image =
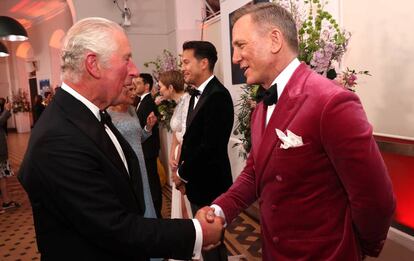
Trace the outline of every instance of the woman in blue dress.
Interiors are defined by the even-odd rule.
[[[139,162],[143,188],[144,199],[146,208],[145,207],[144,218],[157,218],[155,209],[151,194],[151,189],[149,184],[147,172],[141,143],[153,134],[151,131],[157,120],[156,116],[152,112],[148,117],[146,126],[142,129],[134,108],[132,106],[135,96],[136,96],[135,89],[132,84],[127,91],[130,98],[130,104],[122,104],[109,107],[107,111],[110,115],[114,125],[130,145],[134,151],[137,157]],[[159,261],[164,260],[161,258],[151,258],[150,261]]]

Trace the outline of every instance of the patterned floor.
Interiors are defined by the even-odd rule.
[[[13,199],[23,204],[21,208],[15,209],[9,209],[5,213],[0,215],[0,261],[18,261],[41,260],[37,249],[35,235],[30,204],[26,194],[15,177],[11,177],[8,181],[8,187]],[[229,225],[226,232],[225,243],[231,256],[237,256],[242,257],[232,260],[261,260],[260,226],[258,225],[257,205],[253,205],[247,211],[242,213],[233,223]],[[22,134],[10,133],[8,138],[9,150],[9,158],[13,169],[17,171],[27,146],[29,134]],[[165,186],[163,190],[163,208],[162,213],[165,218],[169,218],[170,209],[171,187]]]

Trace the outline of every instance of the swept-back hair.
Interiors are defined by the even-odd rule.
[[[108,67],[111,54],[117,50],[118,45],[114,36],[114,32],[119,31],[123,32],[123,28],[114,22],[103,18],[95,17],[89,17],[81,20],[74,24],[68,31],[63,43],[61,58],[62,79],[74,82],[78,82],[85,69],[84,66],[85,54],[90,51],[95,53],[103,66]]]
[[[290,13],[284,8],[274,3],[259,3],[252,5],[247,5],[237,10],[233,16],[231,22],[232,26],[242,17],[246,15],[250,15],[253,22],[258,25],[259,30],[264,33],[271,29],[271,27],[276,26],[281,31],[289,46],[293,51],[298,52],[298,38],[296,24],[294,19]]]
[[[151,91],[153,86],[154,81],[153,80],[153,76],[152,78],[151,74],[145,73],[141,73],[140,72],[139,77],[142,78],[144,84],[149,84],[149,91]]]
[[[204,59],[204,58],[208,59],[210,72],[213,72],[214,70],[215,63],[217,62],[217,52],[215,47],[211,42],[205,41],[188,41],[183,43],[183,50],[193,50],[194,52],[194,57],[198,60]]]

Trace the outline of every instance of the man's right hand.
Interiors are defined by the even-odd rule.
[[[195,218],[199,221],[202,228],[203,234],[203,249],[207,250],[215,247],[221,244],[223,233],[224,227],[223,229],[224,220],[220,217],[214,215],[214,210],[212,213],[209,207],[204,207],[197,212]]]
[[[176,159],[170,158],[169,160],[169,164],[172,172],[173,172],[177,171],[178,167],[178,161]]]

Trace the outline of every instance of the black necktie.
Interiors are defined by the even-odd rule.
[[[128,171],[132,187],[137,197],[138,202],[144,207],[143,211],[145,211],[145,206],[143,193],[141,176],[141,172],[138,159],[134,151],[131,146],[118,130],[112,122],[111,117],[106,110],[102,110],[104,111],[99,111],[99,115],[101,115],[101,123],[105,129],[105,124],[110,129],[115,136],[121,146],[121,148],[124,153],[126,161],[127,161],[129,170]]]
[[[265,91],[263,99],[264,104],[268,106],[272,105],[276,103],[278,99],[277,86],[277,84],[273,84],[269,89]]]
[[[188,91],[191,97],[190,99],[188,111],[187,118],[188,119],[192,112],[194,108],[195,98],[201,95],[200,91],[194,88],[190,88]]]
[[[126,159],[128,163],[130,180],[132,184],[134,190],[137,196],[141,194],[143,190],[142,187],[141,173],[140,171],[139,162],[136,155],[132,148],[127,141],[113,124],[110,115],[104,109],[103,111],[99,111],[102,125],[106,125],[112,132],[115,136],[119,143]],[[135,158],[137,165],[136,169],[131,169],[133,165],[132,159]],[[142,197],[141,203],[143,204],[143,195]]]
[[[99,121],[103,124],[108,126],[109,128],[111,124],[112,126],[112,121],[110,115],[105,111],[107,110],[102,110],[104,111],[99,111],[100,117],[101,117],[101,121]]]
[[[199,90],[194,88],[190,88],[188,91],[191,97],[197,97],[201,94]]]
[[[107,110],[102,110],[104,111],[99,111],[101,119],[101,123],[102,125],[106,125],[112,132],[115,136],[119,143],[124,154],[125,158],[127,158],[127,156],[130,152],[132,149],[129,145],[127,141],[124,139],[122,135],[118,130],[113,124],[110,115],[105,111]],[[132,171],[128,170],[129,174],[131,174],[131,172]]]
[[[140,96],[136,96],[134,100],[134,104],[136,108],[137,107],[141,100],[141,97]]]

